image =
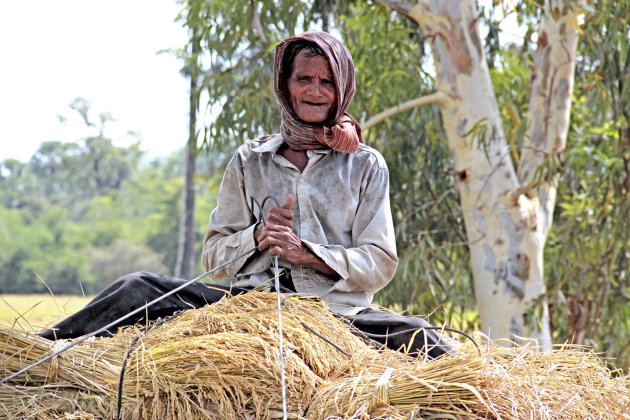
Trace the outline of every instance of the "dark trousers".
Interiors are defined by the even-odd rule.
[[[406,317],[378,310],[367,308],[352,316],[348,315],[342,316],[352,323],[359,331],[354,333],[360,336],[364,335],[373,340],[394,350],[401,350],[406,349],[410,354],[415,355],[426,352],[430,358],[436,358],[446,353],[453,353],[453,349],[441,339],[441,330],[433,327],[425,320],[419,317]]]
[[[172,277],[145,272],[138,272],[123,276],[101,292],[81,310],[64,319],[54,326],[38,335],[51,340],[74,338],[97,331],[130,312],[182,285],[186,281]],[[417,317],[404,317],[372,309],[366,309],[353,316],[344,316],[357,330],[355,334],[368,337],[395,350],[406,347],[410,353],[426,352],[431,357],[435,358],[453,350],[439,337],[439,331],[432,330],[426,321]],[[227,294],[236,295],[248,292],[250,290],[195,282],[174,294],[154,304],[148,308],[118,323],[99,335],[109,335],[121,327],[168,317],[181,310],[197,308],[217,302]]]

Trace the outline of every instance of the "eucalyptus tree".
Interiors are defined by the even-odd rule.
[[[551,342],[543,264],[544,245],[552,225],[558,178],[557,164],[565,149],[570,113],[579,26],[578,15],[584,11],[578,3],[546,1],[541,5],[537,47],[533,60],[527,125],[517,166],[512,160],[479,33],[475,4],[473,0],[411,3],[396,1],[384,1],[417,23],[430,38],[436,69],[437,93],[456,173],[457,184],[465,222],[482,329],[491,337],[516,339],[535,334],[546,344]],[[533,320],[525,318],[542,299],[540,318]],[[542,327],[535,333],[531,330],[532,325]]]
[[[550,300],[555,311],[556,325],[559,336],[578,344],[599,344],[598,350],[606,350],[609,355],[617,358],[617,364],[627,369],[630,365],[630,230],[626,227],[630,208],[630,58],[628,40],[630,36],[630,1],[605,1],[596,1],[593,11],[583,24],[584,35],[580,39],[576,69],[575,104],[571,123],[570,144],[562,163],[564,169],[559,191],[559,204],[551,244],[547,248],[545,258],[553,263],[548,265],[546,271],[550,289]]]

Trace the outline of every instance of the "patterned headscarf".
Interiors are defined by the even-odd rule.
[[[292,148],[302,150],[331,148],[342,152],[353,153],[357,150],[359,143],[363,143],[360,126],[354,118],[345,111],[351,102],[356,89],[354,65],[350,53],[344,44],[326,32],[312,31],[294,37],[288,38],[277,45],[276,50],[274,69],[274,91],[282,109],[281,114],[281,133],[283,138]],[[320,47],[326,56],[335,79],[337,100],[334,117],[330,123],[325,125],[309,124],[301,121],[295,114],[285,93],[281,88],[281,69],[284,52],[290,43],[299,40],[305,40],[313,42]]]

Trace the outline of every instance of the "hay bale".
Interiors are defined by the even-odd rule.
[[[160,413],[184,413],[183,418],[197,418],[208,413],[220,413],[221,418],[265,418],[274,413],[282,411],[278,341],[278,321],[275,295],[264,293],[251,293],[246,295],[224,300],[202,310],[188,311],[167,324],[148,333],[142,340],[138,350],[134,352],[130,364],[130,374],[124,385],[126,401],[124,406],[125,412],[135,412],[142,417],[151,413],[151,418],[162,418]],[[307,406],[317,386],[326,380],[360,369],[347,356],[302,326],[303,321],[350,352],[372,351],[328,311],[322,309],[321,304],[305,299],[293,298],[290,304],[290,311],[283,312],[283,339],[288,409],[295,415],[301,414]]]
[[[462,346],[455,355],[428,362],[421,359],[410,359],[388,358],[386,353],[376,359],[363,361],[364,368],[357,376],[340,378],[320,386],[306,417],[314,419],[345,418],[359,419],[380,418],[408,418],[412,415],[443,414],[465,416],[484,416],[491,412],[479,390],[485,379],[482,373],[483,361],[470,346]]]
[[[457,353],[431,362],[386,349],[375,350],[362,341],[318,302],[293,297],[288,300],[290,310],[283,309],[283,340],[289,414],[291,418],[328,419],[400,419],[414,416],[439,415],[454,418],[630,418],[630,377],[609,370],[593,352],[584,348],[560,347],[547,354],[530,347],[503,348],[490,342],[480,354],[470,343],[453,343]],[[122,417],[132,419],[182,419],[186,418],[257,419],[279,418],[282,414],[278,344],[278,326],[275,294],[249,293],[197,310],[188,311],[143,335],[137,328],[126,328],[111,339],[90,339],[0,387],[0,418],[115,418],[119,377],[124,359],[134,338],[140,337],[129,354],[123,385]],[[9,328],[0,328],[0,375],[4,377],[53,352],[61,345]],[[340,350],[304,327],[303,323],[338,345]]]
[[[104,397],[116,393],[114,385],[120,373],[120,362],[128,345],[119,340],[105,339],[93,339],[73,348],[15,378],[11,382],[0,385],[0,418],[15,419],[58,419],[60,414],[84,411],[102,418],[108,417],[115,407],[115,399]],[[0,376],[4,378],[59,350],[69,343],[63,340],[52,342],[35,335],[0,325]]]
[[[623,376],[621,372],[610,371],[592,350],[577,346],[558,346],[552,351],[544,352],[533,346],[505,348],[496,345],[488,348],[483,356],[486,360],[484,374],[487,379],[481,388],[486,400],[498,417],[504,418],[573,419],[598,418],[621,419],[630,419],[630,376]]]

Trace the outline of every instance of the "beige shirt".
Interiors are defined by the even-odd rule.
[[[389,202],[389,173],[381,153],[365,145],[360,145],[356,153],[342,153],[331,149],[307,151],[308,163],[303,173],[277,152],[283,141],[279,133],[253,140],[239,147],[226,169],[219,191],[217,206],[211,214],[209,228],[205,236],[202,261],[206,270],[219,265],[255,247],[253,232],[259,215],[256,204],[252,209],[251,196],[261,203],[268,196],[274,197],[282,206],[290,192],[295,198],[293,231],[308,248],[341,276],[337,282],[309,267],[281,261],[280,265],[291,269],[292,278],[297,292],[321,297],[332,310],[345,313],[370,306],[374,294],[391,280],[398,263],[396,252],[394,231]],[[235,287],[260,286],[270,279],[265,270],[272,265],[272,258],[266,250],[238,260],[211,275],[212,280],[236,277]],[[274,203],[269,200],[265,206],[265,215]]]

